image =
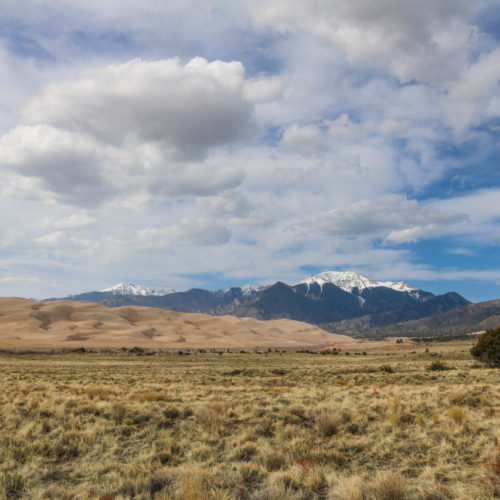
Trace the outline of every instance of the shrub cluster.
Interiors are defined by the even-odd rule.
[[[488,362],[496,366],[500,366],[500,326],[496,328],[488,330],[479,337],[476,345],[471,348],[471,354],[480,360]]]

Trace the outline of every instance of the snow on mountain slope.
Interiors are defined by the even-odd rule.
[[[295,285],[304,284],[309,286],[313,284],[317,284],[322,288],[324,284],[331,283],[350,293],[357,287],[359,293],[366,288],[387,287],[399,292],[417,293],[417,289],[403,282],[395,282],[391,281],[377,282],[361,274],[350,271],[326,271],[307,277]],[[112,287],[100,290],[102,292],[112,293],[114,295],[156,296],[163,296],[176,292],[173,289],[167,288],[154,289],[132,284],[127,285],[120,283]],[[255,287],[251,285],[245,285],[241,287],[243,296],[249,296],[259,291],[265,287]],[[225,292],[231,289],[226,289]]]
[[[322,288],[324,284],[329,283],[333,284],[350,293],[356,288],[360,292],[366,288],[385,287],[401,292],[412,292],[418,290],[403,282],[394,282],[390,281],[380,282],[375,281],[361,274],[350,271],[338,272],[340,271],[326,271],[311,276],[295,284],[305,284],[309,286],[313,284],[317,284]]]
[[[110,292],[114,295],[127,295],[150,296],[162,296],[170,294],[175,292],[175,289],[166,288],[168,289],[160,288],[162,289],[147,288],[140,285],[136,285],[132,284],[127,285],[120,283],[112,287],[101,290],[99,291],[104,292]]]
[[[242,295],[242,296],[246,297],[252,295],[257,292],[261,290],[266,287],[256,287],[252,285],[248,284],[238,287],[233,287],[221,289],[217,290],[217,292],[228,293],[230,293],[232,289],[236,288],[240,288]]]
[[[398,282],[389,281],[385,282],[378,282],[378,286],[382,286],[390,288],[397,291],[404,292],[415,292],[417,289],[411,286],[404,282]]]
[[[264,287],[256,287],[246,284],[248,285],[243,285],[241,288],[243,297],[244,296],[249,296],[255,293],[263,288]]]

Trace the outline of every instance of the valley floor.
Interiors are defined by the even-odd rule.
[[[213,353],[145,355],[64,354],[0,355],[0,498],[63,499],[299,499],[499,499],[500,495],[500,371],[475,362],[468,353],[472,342],[460,342],[397,346],[331,355],[292,352],[252,353]]]

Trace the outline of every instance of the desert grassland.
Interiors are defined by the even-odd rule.
[[[201,353],[186,355],[29,354],[0,356],[0,498],[91,499],[353,499],[491,499],[500,497],[500,410],[500,371],[475,362],[468,353],[471,342],[452,342],[427,346],[401,345],[335,356],[303,353]],[[427,368],[437,360],[454,369],[432,371]]]

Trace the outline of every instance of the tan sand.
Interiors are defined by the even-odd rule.
[[[53,348],[96,347],[148,347],[177,349],[198,348],[243,348],[335,346],[353,345],[352,337],[329,333],[315,326],[296,321],[284,319],[268,321],[261,321],[251,318],[239,318],[232,316],[212,316],[203,314],[183,313],[154,308],[130,306],[115,308],[109,308],[98,304],[63,301],[41,303],[19,298],[0,298],[0,348],[35,348],[48,347]]]

